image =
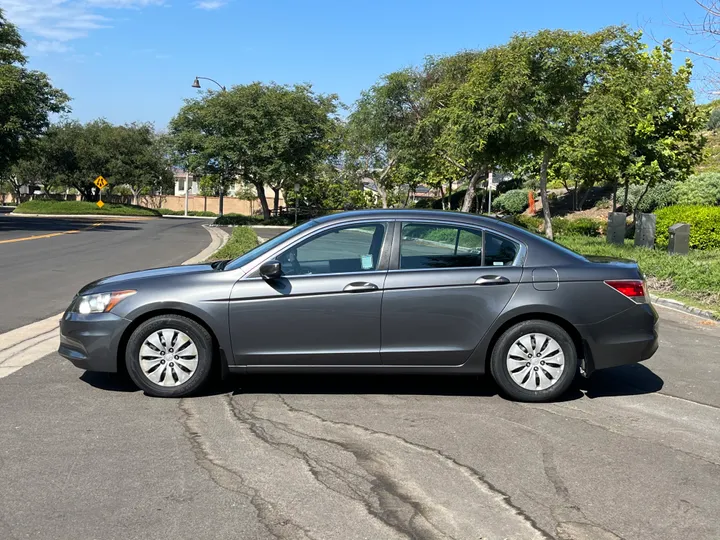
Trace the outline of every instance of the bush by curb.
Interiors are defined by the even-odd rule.
[[[257,234],[249,227],[244,226],[234,228],[230,237],[224,246],[214,253],[207,261],[225,260],[236,258],[257,246],[259,242]]]
[[[100,209],[95,202],[83,201],[62,201],[35,199],[21,203],[15,209],[12,214],[38,214],[61,215],[109,215],[132,216],[160,216],[161,214],[156,210],[139,206],[113,203],[107,203]]]

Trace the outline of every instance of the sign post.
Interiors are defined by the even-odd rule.
[[[108,184],[107,180],[103,176],[99,176],[95,179],[94,183],[99,190],[99,199],[97,203],[97,207],[101,208],[105,205],[102,200],[102,191]]]
[[[298,214],[298,201],[299,197],[300,185],[299,183],[295,183],[294,187],[295,195],[295,210],[294,225],[297,226]]]

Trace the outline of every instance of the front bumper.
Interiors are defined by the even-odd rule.
[[[131,321],[110,313],[83,314],[66,312],[60,322],[60,344],[58,353],[79,368],[91,371],[110,372],[118,372],[118,348],[123,335]]]
[[[577,327],[584,339],[586,372],[588,376],[594,370],[607,368],[639,362],[649,359],[657,351],[659,344],[658,332],[659,328],[659,321],[657,313],[651,303],[635,305],[626,310],[603,321],[590,325],[581,325]]]

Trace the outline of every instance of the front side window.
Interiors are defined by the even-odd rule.
[[[277,258],[281,262],[283,275],[287,276],[348,273],[372,271],[377,269],[378,263],[386,228],[384,224],[359,224],[336,228],[313,237],[304,242],[285,251]]]
[[[400,269],[454,268],[482,266],[482,257],[483,237],[482,232],[458,227],[442,225],[408,223],[403,226],[400,250]]]

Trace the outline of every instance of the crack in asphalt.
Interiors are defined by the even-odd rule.
[[[220,488],[236,493],[252,504],[260,523],[273,537],[279,539],[348,538],[406,538],[420,540],[474,538],[504,538],[547,539],[554,538],[511,501],[510,497],[485,480],[477,470],[456,461],[439,450],[408,441],[402,437],[351,423],[333,421],[289,404],[283,396],[267,399],[244,396],[244,405],[227,395],[179,401],[180,420],[196,462]],[[226,433],[231,433],[232,447],[227,446]],[[288,491],[286,485],[299,487]],[[330,519],[318,519],[324,513]]]
[[[211,480],[217,485],[223,489],[237,493],[245,497],[253,506],[260,522],[274,538],[279,540],[292,539],[306,539],[315,540],[308,530],[295,523],[289,518],[280,516],[272,504],[261,496],[258,490],[249,485],[243,477],[236,471],[225,465],[212,455],[197,427],[193,424],[196,419],[195,413],[188,407],[185,399],[180,399],[178,405],[182,414],[182,424],[186,438],[190,443],[196,463],[208,473]]]
[[[290,405],[283,396],[277,395],[278,399],[282,402],[289,411],[311,417],[321,424],[325,423],[338,426],[349,427],[367,433],[368,435],[386,437],[400,442],[411,447],[431,454],[443,460],[452,467],[457,468],[491,492],[499,496],[500,500],[513,510],[517,516],[526,521],[534,530],[545,538],[553,538],[550,534],[542,529],[534,520],[513,503],[509,495],[503,492],[486,480],[480,472],[470,466],[460,463],[440,450],[426,446],[422,444],[409,441],[401,436],[371,429],[357,424],[329,420],[316,414]],[[356,454],[357,449],[347,448],[351,453]],[[397,490],[397,485],[392,487]],[[341,446],[341,443],[335,442]]]
[[[437,534],[456,540],[433,525],[432,520],[427,514],[427,509],[421,504],[407,496],[392,478],[372,466],[376,458],[372,452],[358,446],[331,440],[326,438],[311,436],[293,430],[284,423],[256,416],[254,412],[254,405],[249,412],[238,408],[230,395],[226,400],[232,412],[239,421],[247,423],[254,434],[265,443],[280,449],[285,449],[287,454],[304,461],[313,477],[326,488],[343,496],[348,496],[364,505],[369,513],[404,536],[417,540],[429,540],[437,538]],[[312,457],[295,445],[275,439],[259,424],[264,421],[280,431],[305,439],[310,439],[336,446],[352,454],[362,469],[372,476],[372,492],[377,496],[379,508],[375,507],[364,495],[362,491],[347,483],[351,493],[341,490],[330,484],[328,480],[323,478],[323,472],[328,472],[338,480],[343,481],[342,477],[330,468],[328,463]],[[397,511],[397,502],[412,508],[413,514],[406,520],[402,519],[401,513]],[[423,531],[416,522],[419,516],[433,527],[432,531]],[[347,475],[359,476],[349,470],[339,467]]]

